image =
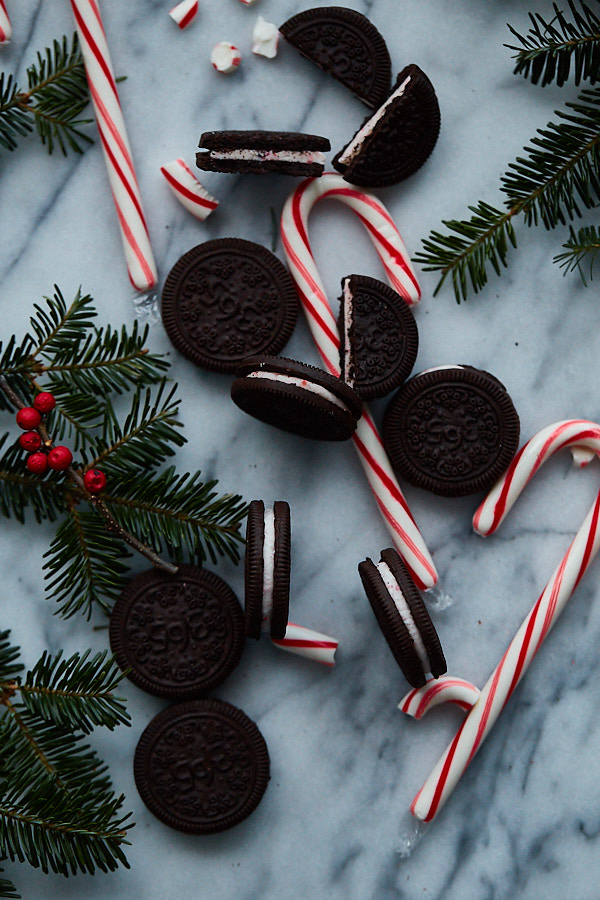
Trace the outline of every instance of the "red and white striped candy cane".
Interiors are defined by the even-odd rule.
[[[334,658],[338,645],[338,641],[328,636],[307,628],[288,622],[284,639],[271,639],[273,644],[282,649],[292,653],[332,667],[335,662]]]
[[[420,820],[431,821],[448,798],[504,707],[600,547],[600,492],[566,553],[537,601],[524,621],[450,744],[412,803],[411,811]],[[592,455],[600,455],[600,425],[582,420],[568,420],[549,426],[538,433],[521,449],[508,469],[491,491],[476,512],[473,520],[476,531],[483,535],[491,534],[500,524],[531,477],[552,454],[563,448],[571,448],[576,465],[586,465]]]
[[[284,249],[313,337],[326,368],[336,377],[340,376],[339,355],[339,336],[336,323],[311,250],[308,238],[308,217],[315,203],[328,198],[340,201],[353,210],[366,228],[384,267],[389,282],[409,305],[420,300],[420,291],[405,245],[389,212],[374,196],[352,187],[337,174],[325,174],[319,178],[306,180],[289,196],[281,215],[281,232]],[[396,546],[417,585],[424,589],[432,587],[437,581],[437,573],[431,557],[397,482],[372,417],[366,406],[354,436],[354,442],[371,488]]]
[[[161,166],[161,171],[174,195],[189,212],[201,221],[205,220],[215,208],[219,205],[219,201],[214,198],[200,183],[183,159],[179,158]]]
[[[156,284],[157,274],[124,120],[119,100],[104,28],[96,0],[71,0],[92,99],[112,193],[119,222],[130,280],[136,289],[142,291],[150,289]]]
[[[4,0],[0,0],[0,45],[10,42],[12,35],[12,26],[5,4]]]

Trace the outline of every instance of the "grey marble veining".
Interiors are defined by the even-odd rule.
[[[407,810],[411,799],[462,719],[459,711],[443,708],[416,723],[396,711],[406,686],[361,592],[355,565],[390,543],[351,446],[310,445],[243,416],[229,400],[229,379],[197,371],[171,349],[159,323],[151,329],[151,348],[171,354],[189,443],[177,455],[179,469],[197,468],[247,498],[288,499],[292,509],[292,619],[339,637],[338,665],[330,672],[282,653],[263,641],[250,644],[238,669],[217,693],[255,718],[269,745],[273,778],[254,816],[230,833],[199,839],[173,832],[154,819],[137,797],[130,764],[139,734],[164,704],[126,684],[132,728],[93,737],[135,816],[129,872],[67,879],[7,865],[26,898],[274,898],[320,897],[484,900],[597,897],[600,866],[598,851],[600,728],[598,564],[590,570],[452,798],[434,824],[417,829]],[[182,33],[168,17],[169,0],[103,0],[101,5],[115,70],[127,77],[120,90],[161,281],[182,252],[208,238],[234,235],[272,244],[271,207],[279,213],[293,180],[202,176],[222,206],[200,225],[170,195],[158,171],[162,163],[181,155],[192,165],[200,132],[222,128],[274,128],[325,133],[336,152],[365,116],[362,104],[285,45],[273,62],[251,56],[251,31],[258,14],[278,24],[310,4],[296,0],[262,0],[248,9],[237,0],[201,1],[198,19]],[[499,177],[527,141],[577,89],[538,88],[512,75],[507,21],[524,31],[527,9],[552,15],[547,1],[347,0],[349,5],[368,14],[387,39],[395,70],[416,61],[436,86],[442,110],[442,133],[430,161],[406,183],[380,192],[412,253],[442,218],[460,217],[480,198],[500,204]],[[419,273],[424,296],[416,314],[421,340],[416,369],[456,361],[489,369],[507,385],[521,416],[523,439],[553,421],[570,417],[600,418],[600,312],[596,288],[563,276],[551,262],[564,236],[518,227],[519,245],[505,274],[460,307],[447,290],[434,298],[435,275]],[[441,589],[453,602],[433,613],[452,672],[482,685],[555,566],[594,497],[596,465],[578,474],[565,456],[549,462],[496,535],[484,540],[472,534],[470,520],[479,499],[439,500],[407,486],[405,493],[439,568]],[[58,283],[69,298],[80,284],[95,297],[103,322],[132,322],[134,294],[128,283],[99,143],[79,158],[49,158],[33,137],[0,161],[0,271],[3,339],[26,328],[32,305]],[[59,620],[44,597],[41,567],[53,528],[1,522],[2,627],[10,627],[29,665],[45,650],[105,648],[108,636],[81,619]],[[380,267],[359,225],[332,203],[311,218],[310,234],[328,291],[337,297],[339,279],[351,269],[381,277]],[[73,28],[69,2],[8,2],[15,41],[0,51],[0,66],[22,79],[37,50]],[[217,76],[207,62],[212,44],[225,39],[238,44],[245,56],[240,72],[228,79]],[[315,364],[318,356],[302,320],[285,352]],[[218,570],[242,596],[242,570],[224,562]],[[373,405],[378,420],[385,405]]]

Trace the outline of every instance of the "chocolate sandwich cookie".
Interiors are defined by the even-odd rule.
[[[252,813],[262,798],[269,780],[270,764],[266,743],[256,724],[241,710],[226,702],[214,699],[201,699],[171,706],[155,717],[142,734],[136,749],[134,761],[135,782],[141,798],[150,811],[165,824],[180,831],[195,834],[210,834],[227,830],[238,824]]]
[[[433,150],[440,130],[440,113],[438,101],[433,86],[425,74],[417,65],[409,65],[400,72],[391,93],[375,113],[367,118],[351,140],[334,158],[333,164],[347,182],[361,186],[380,187],[396,184],[411,175],[422,166]]]
[[[381,104],[389,92],[391,80],[391,61],[385,40],[369,19],[357,11],[341,7],[326,7],[306,10],[287,20],[279,29],[284,38],[303,55],[343,84],[368,106],[375,108]]]
[[[355,391],[339,379],[316,367],[281,357],[260,357],[256,356],[245,360],[237,369],[237,377],[231,388],[232,399],[240,409],[261,421],[283,430],[308,438],[331,441],[347,440],[352,436],[362,412],[362,401]]]
[[[385,396],[404,382],[411,372],[417,356],[419,342],[417,326],[413,315],[408,306],[394,289],[380,281],[367,276],[351,275],[342,279],[342,294],[340,298],[340,313],[338,323],[341,340],[340,347],[341,378],[352,387],[363,400],[371,400]]]
[[[202,134],[199,145],[201,151],[196,154],[196,167],[206,171],[257,175],[270,173],[306,177],[320,176],[324,170],[325,152],[332,148],[327,138],[310,134],[268,131],[215,131]]]
[[[283,639],[287,628],[289,607],[291,531],[289,504],[284,501],[276,501],[272,508],[265,509],[264,501],[254,500],[250,504],[247,522],[245,564],[245,610],[246,636],[259,639],[263,630],[268,630],[272,639]]]
[[[129,679],[144,691],[159,697],[182,700],[203,696],[228,677],[240,660],[244,643],[244,621],[242,609],[234,593],[222,579],[212,572],[193,566],[181,565],[174,576],[154,569],[136,576],[128,584],[114,606],[110,621],[110,643],[118,664],[127,674]]]
[[[414,485],[442,496],[458,497],[489,489],[511,462],[518,448],[520,429],[519,419],[512,401],[505,388],[498,379],[486,372],[469,366],[454,365],[437,367],[417,375],[400,388],[388,406],[383,423],[384,444],[396,472]]]
[[[236,238],[224,238],[205,242],[185,253],[171,269],[165,283],[162,296],[162,318],[165,329],[173,345],[188,359],[203,369],[225,373],[234,373],[240,361],[258,353],[276,354],[281,351],[291,336],[297,319],[298,299],[291,276],[276,256],[259,244]]]
[[[421,595],[397,552],[393,548],[381,551],[379,564],[375,564],[368,558],[360,563],[358,567],[363,586],[381,629],[396,660],[410,684],[414,687],[424,686],[428,673],[437,679],[447,671],[446,662],[435,627],[432,622]]]

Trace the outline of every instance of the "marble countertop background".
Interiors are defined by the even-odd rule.
[[[271,783],[258,810],[234,831],[202,839],[171,832],[144,808],[134,788],[131,759],[140,733],[164,703],[124,685],[133,727],[92,737],[135,819],[128,872],[66,879],[7,863],[6,870],[27,898],[237,898],[390,898],[455,900],[515,898],[596,898],[600,876],[600,726],[598,562],[593,566],[456,792],[434,824],[417,830],[408,812],[409,803],[461,720],[458,710],[440,709],[419,723],[403,717],[395,708],[407,687],[378,629],[359,582],[356,563],[391,544],[351,445],[323,446],[275,431],[243,415],[229,400],[229,378],[200,372],[171,349],[159,322],[151,329],[150,346],[171,358],[189,443],[176,456],[180,470],[197,469],[247,498],[288,499],[292,510],[292,619],[339,638],[338,664],[332,671],[281,653],[264,641],[249,644],[238,669],[215,694],[239,706],[258,723],[270,747]],[[101,5],[116,74],[128,76],[119,89],[159,269],[159,286],[180,254],[210,237],[237,236],[272,245],[271,206],[278,213],[295,180],[207,175],[201,179],[222,204],[203,225],[176,203],[158,171],[161,164],[181,155],[192,166],[200,132],[224,128],[301,130],[328,135],[336,152],[365,116],[361,103],[285,45],[274,61],[251,56],[251,31],[258,14],[278,24],[311,4],[305,0],[261,0],[250,9],[236,0],[202,0],[195,24],[181,33],[169,18],[170,0],[103,0]],[[513,75],[507,21],[523,32],[529,10],[552,16],[547,0],[346,0],[369,16],[387,40],[395,71],[414,61],[432,78],[443,110],[440,140],[429,162],[407,182],[381,192],[412,254],[442,218],[462,217],[479,198],[500,204],[499,176],[528,140],[577,89],[534,86]],[[448,289],[432,297],[437,277],[421,272],[420,347],[416,370],[456,361],[488,369],[505,383],[520,413],[523,440],[550,422],[572,417],[600,419],[600,310],[597,287],[563,275],[551,261],[565,235],[520,227],[508,271],[461,307]],[[471,533],[471,517],[480,497],[444,501],[407,486],[406,496],[434,557],[448,606],[432,610],[451,671],[482,685],[566,548],[598,487],[594,464],[585,475],[571,470],[568,454],[549,462],[497,535],[485,541]],[[94,296],[103,322],[132,324],[134,308],[99,143],[79,157],[50,157],[32,136],[16,154],[2,154],[0,189],[1,338],[24,332],[33,305],[57,285],[71,298],[79,286]],[[43,652],[107,647],[107,634],[82,619],[60,620],[44,596],[41,567],[52,529],[1,522],[2,627],[10,627],[28,665]],[[311,220],[311,238],[330,296],[336,297],[341,276],[352,270],[384,277],[361,226],[335,204],[322,204]],[[22,80],[37,51],[74,28],[69,2],[8,1],[15,40],[1,51],[0,66]],[[218,40],[232,40],[245,54],[239,73],[223,79],[209,67],[209,51]],[[303,319],[285,353],[314,364],[319,360]],[[242,597],[242,569],[223,563],[216,569]]]

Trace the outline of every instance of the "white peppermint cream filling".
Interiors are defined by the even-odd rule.
[[[423,375],[429,373],[437,371],[452,370],[461,370],[465,367],[455,364],[447,364],[428,368],[419,373],[419,374]]]
[[[273,508],[266,508],[264,514],[263,562],[263,586],[261,631],[270,631],[273,601],[275,550],[275,517]]]
[[[224,151],[216,150],[210,150],[209,157],[213,159],[224,160],[267,161],[282,161],[296,163],[304,163],[309,164],[313,163],[324,164],[325,160],[325,153],[318,151],[276,151],[268,149],[237,149]]]
[[[376,566],[393,601],[405,625],[414,644],[415,650],[418,656],[425,674],[431,673],[431,665],[428,654],[407,602],[398,582],[388,566],[385,562],[381,561]]]
[[[344,353],[345,357],[344,366],[344,381],[352,387],[354,386],[354,375],[352,363],[350,331],[351,331],[353,316],[353,298],[350,286],[350,277],[344,279],[343,291],[344,301],[343,305],[344,313]]]
[[[384,115],[390,104],[397,98],[403,95],[407,85],[411,79],[411,75],[407,77],[401,84],[387,99],[384,103],[377,111],[363,126],[357,133],[339,157],[339,162],[343,164],[348,164],[352,161],[359,151],[365,139],[372,134],[375,127]]]
[[[285,375],[286,374],[258,370],[250,372],[246,377],[253,378],[261,378],[299,387],[312,393],[332,403],[343,410],[347,410],[347,406],[337,397],[332,392],[321,386],[301,377]]]

